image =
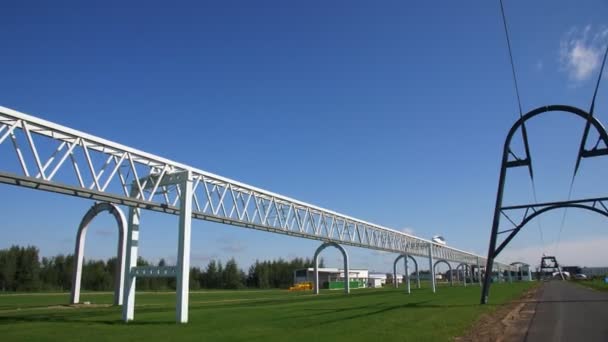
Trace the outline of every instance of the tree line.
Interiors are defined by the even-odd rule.
[[[65,255],[61,254],[51,257],[40,257],[38,248],[34,246],[13,246],[7,249],[0,249],[0,291],[4,292],[25,291],[70,291],[72,284],[72,275],[74,264],[74,258],[72,254]],[[219,260],[212,260],[204,267],[192,267],[190,273],[190,289],[195,290],[199,289],[286,288],[293,285],[293,273],[296,269],[312,267],[314,261],[308,258],[295,258],[291,260],[282,259],[267,261],[257,261],[250,266],[247,273],[240,269],[235,259],[231,258],[224,264]],[[113,291],[117,264],[117,258],[111,258],[105,261],[101,260],[86,260],[83,264],[81,285],[84,290],[101,291]],[[176,288],[176,280],[172,278],[137,278],[137,288],[141,290],[171,290]],[[152,264],[140,256],[137,262],[138,266],[152,266]],[[155,266],[167,266],[166,261],[162,258]],[[319,267],[323,267],[323,262],[321,258]]]

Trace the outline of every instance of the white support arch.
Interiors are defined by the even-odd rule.
[[[125,236],[126,221],[125,217],[121,209],[116,204],[101,202],[93,205],[87,212],[82,219],[78,229],[76,240],[74,256],[74,267],[72,275],[72,284],[70,300],[70,304],[76,304],[80,302],[80,295],[84,255],[85,241],[87,229],[92,220],[99,214],[105,211],[109,212],[115,219],[118,227],[117,262],[114,283],[114,305],[122,305],[124,284],[125,264],[124,258],[126,246],[126,234]]]
[[[436,272],[435,271],[436,267],[439,263],[443,263],[447,265],[449,269],[450,277],[450,286],[453,286],[453,275],[452,268],[451,264],[447,261],[443,259],[439,259],[441,260],[437,260],[433,265],[433,276]]]
[[[458,275],[459,277],[460,273],[460,269],[462,269],[463,280],[463,284],[465,288],[467,286],[467,282],[466,277],[467,279],[467,273],[469,265],[468,265],[465,263],[460,263],[456,268],[456,272]]]
[[[404,259],[404,263],[406,280],[406,288],[408,293],[412,292],[411,291],[410,276],[409,274],[408,259],[410,259],[414,262],[417,282],[417,288],[420,288],[420,279],[418,263],[414,257],[408,254],[400,254],[395,260],[393,266],[393,271],[394,287],[396,288],[398,287],[397,276],[397,265],[398,261],[402,258]]]
[[[319,246],[314,255],[314,294],[319,294],[319,279],[318,272],[319,256],[322,251],[326,248],[330,246],[334,247],[340,250],[343,256],[344,266],[344,285],[345,295],[350,293],[349,267],[349,262],[348,255],[346,251],[343,247],[338,244],[334,242],[326,242]]]
[[[531,268],[529,264],[522,262],[514,262],[510,265],[517,267],[517,271],[519,274],[519,279],[524,282],[524,271],[525,269],[527,274],[526,277],[526,281],[532,281]]]

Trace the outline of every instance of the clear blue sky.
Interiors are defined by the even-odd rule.
[[[0,3],[0,104],[21,111],[282,194],[397,229],[409,229],[421,237],[443,234],[451,246],[486,254],[499,168],[500,155],[505,134],[518,115],[498,1],[412,3],[401,1],[315,1],[129,2],[105,2],[94,5],[79,1],[24,1]],[[604,1],[505,1],[524,110],[558,102],[588,108],[598,70],[598,53],[608,40],[608,4]],[[44,255],[72,252],[78,222],[92,202],[0,185],[1,248],[16,244],[36,244]],[[312,255],[319,242],[197,221],[193,229],[192,264],[201,266],[211,258],[235,257],[244,268],[255,259]],[[529,127],[539,200],[565,199],[583,123],[566,115],[554,115],[532,121]],[[608,243],[604,218],[570,210],[561,236],[564,264],[603,264],[608,254],[591,258],[581,252],[593,243]],[[505,253],[504,260],[524,259],[535,263],[543,251],[552,252],[563,213],[555,212],[542,218],[543,246],[536,221],[529,225]],[[145,212],[142,223],[141,254],[151,260],[176,257],[176,218]],[[116,233],[109,215],[94,221],[87,242],[87,257],[106,258],[114,254]],[[607,195],[605,180],[606,160],[585,162],[575,184],[574,196]],[[384,271],[390,269],[393,256],[350,247],[352,266]],[[524,172],[511,172],[507,202],[531,201],[530,184]],[[608,121],[607,79],[600,91],[596,112],[600,120]],[[328,251],[325,259],[337,267],[338,252]]]

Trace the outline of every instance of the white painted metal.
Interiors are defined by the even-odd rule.
[[[399,283],[396,281],[397,277],[397,267],[398,261],[403,257],[405,264],[406,281],[408,281],[407,290],[409,294],[411,287],[410,288],[411,281],[408,270],[408,263],[410,258],[414,262],[417,280],[417,287],[420,288],[420,278],[418,264],[416,260],[410,255],[406,254],[400,254],[395,260],[393,264],[393,279],[395,279],[394,283],[394,287],[397,288]]]
[[[408,258],[406,254],[404,258],[404,262],[406,281],[406,289],[408,294],[412,293],[411,292],[410,277],[408,265]]]
[[[478,283],[481,287],[482,284],[482,272],[480,264],[480,261],[478,257],[477,259],[477,268],[476,266],[477,271],[477,275]]]
[[[373,249],[426,257],[428,245],[433,244],[432,252],[436,258],[473,264],[479,256],[484,263],[486,258],[451,247],[435,244],[430,241],[277,194],[141,151],[10,109],[0,106],[0,182],[31,188],[175,214],[179,214],[179,187],[163,185],[164,179],[176,173],[188,171],[192,174],[192,214],[194,218],[301,237]],[[16,163],[8,163],[11,153],[16,157]],[[47,157],[43,151],[54,151]],[[30,149],[21,149],[22,144]]]
[[[457,273],[459,279],[460,275],[460,272],[462,272],[463,278],[463,284],[465,288],[467,285],[467,281],[466,281],[468,269],[468,265],[463,263],[460,263],[456,268],[456,275]]]
[[[393,267],[393,286],[394,288],[398,288],[397,273],[397,266],[398,262],[403,256],[404,255],[400,255],[394,260]]]
[[[192,176],[190,170],[184,173],[185,178],[182,183],[181,196],[180,200],[181,204],[181,208],[179,220],[178,255],[177,280],[177,305],[176,320],[180,323],[187,323],[188,319],[189,287],[190,257],[191,235],[191,223],[192,217],[190,213],[192,212]]]
[[[112,214],[116,221],[118,228],[117,265],[115,274],[114,297],[114,305],[122,305],[123,301],[124,278],[125,270],[125,264],[126,236],[125,232],[126,228],[126,219],[121,209],[115,204],[103,203],[97,203],[90,208],[84,216],[79,226],[76,241],[74,257],[74,270],[72,276],[72,288],[70,301],[72,305],[80,302],[80,295],[85,242],[86,232],[89,224],[100,212],[107,211]]]
[[[320,293],[319,281],[318,266],[319,261],[318,258],[314,258],[314,288],[313,293],[316,295]]]
[[[189,280],[190,264],[191,224],[192,196],[192,177],[190,171],[186,171],[165,176],[161,175],[162,180],[156,181],[152,175],[143,181],[143,185],[131,188],[136,192],[135,198],[147,187],[162,187],[175,186],[178,190],[181,209],[179,222],[177,266],[165,266],[161,267],[136,265],[139,241],[140,209],[131,207],[129,213],[129,222],[127,236],[127,262],[129,267],[125,277],[125,296],[123,308],[123,320],[127,322],[134,319],[135,290],[137,277],[176,277],[177,281],[176,312],[176,322],[181,323],[187,323],[188,319]]]
[[[433,244],[429,244],[428,247],[429,268],[430,272],[431,284],[433,293],[437,292],[436,291],[436,283],[434,266],[433,255]]]
[[[164,278],[162,277],[171,278],[176,278],[178,273],[176,266],[137,266],[135,267],[131,267],[131,273],[134,277],[149,278]]]
[[[136,275],[130,271],[137,266],[139,235],[140,213],[140,209],[138,208],[130,207],[128,218],[126,260],[127,269],[124,278],[125,283],[124,288],[124,294],[122,312],[123,321],[128,322],[134,319],[135,295],[136,279]]]
[[[433,267],[433,273],[437,273],[435,271],[436,266],[440,263],[443,263],[447,265],[448,267],[449,272],[450,276],[450,286],[453,286],[453,282],[454,274],[452,271],[453,270],[451,265],[448,261],[443,259],[440,259],[436,261]]]
[[[314,260],[314,294],[319,294],[319,277],[318,270],[319,256],[322,251],[326,248],[330,246],[337,248],[341,252],[343,256],[344,268],[344,288],[345,294],[350,294],[349,259],[348,254],[344,248],[344,247],[334,242],[326,242],[319,246],[316,250],[313,258]]]
[[[414,262],[415,266],[417,281],[417,288],[420,289],[421,287],[420,276],[418,264],[416,260],[412,257],[410,255],[411,260]]]

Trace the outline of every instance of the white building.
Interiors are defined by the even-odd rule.
[[[318,268],[319,278],[319,282],[322,288],[325,283],[344,281],[344,270],[337,268]],[[294,271],[294,285],[303,282],[314,282],[314,268],[309,268],[305,269],[298,269]],[[361,283],[361,287],[366,287],[368,276],[368,270],[358,269],[349,269],[349,278],[350,282],[357,282]]]
[[[368,287],[377,288],[384,286],[387,282],[387,274],[385,273],[369,273],[367,284]],[[397,274],[397,284],[401,284],[403,281],[404,275],[400,274]]]

